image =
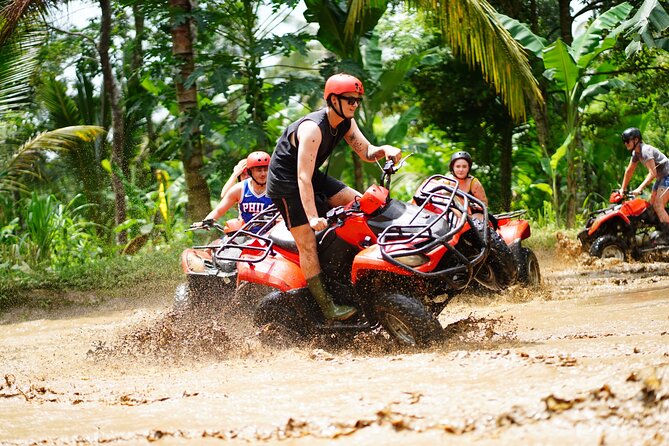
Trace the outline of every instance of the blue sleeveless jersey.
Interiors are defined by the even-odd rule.
[[[258,196],[254,191],[250,183],[251,179],[249,178],[243,181],[243,188],[241,201],[239,203],[239,208],[240,214],[245,223],[250,220],[257,214],[273,204],[271,199],[264,192]]]

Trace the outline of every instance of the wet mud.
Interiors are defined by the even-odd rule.
[[[383,331],[361,334],[343,342],[326,337],[295,345],[269,328],[254,328],[249,313],[215,305],[185,312],[171,307],[176,281],[109,294],[81,293],[70,296],[69,304],[48,309],[18,308],[0,316],[0,445],[160,444],[165,445],[198,444],[375,445],[498,444],[669,445],[669,263],[628,263],[584,257],[565,239],[554,252],[538,252],[544,284],[536,288],[515,287],[498,294],[475,288],[456,297],[440,316],[446,340],[425,350],[399,349]]]

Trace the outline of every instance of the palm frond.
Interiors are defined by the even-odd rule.
[[[497,18],[495,9],[485,0],[413,0],[409,3],[435,16],[438,20],[447,41],[455,53],[462,55],[471,66],[479,68],[488,82],[492,84],[506,105],[514,119],[525,118],[525,95],[532,96],[541,102],[543,99],[537,81],[533,75],[523,48],[515,41]]]
[[[43,15],[48,11],[51,2],[44,0],[10,0],[0,11],[0,48],[9,42],[20,26],[23,23],[28,19]]]
[[[29,81],[37,66],[37,54],[46,37],[44,30],[34,27],[24,27],[10,41],[3,45],[0,44],[0,120],[6,112],[23,107],[28,101],[31,94],[31,87]]]
[[[46,152],[74,151],[84,142],[91,142],[104,133],[104,129],[97,126],[71,126],[41,133],[25,143],[16,151],[6,163],[0,160],[0,193],[12,191],[26,191],[26,186],[20,179],[26,175],[37,176],[33,165],[40,155]]]
[[[74,99],[70,98],[67,94],[66,84],[52,78],[45,81],[38,95],[39,99],[48,111],[52,121],[57,128],[75,125],[79,125],[83,123],[80,111]]]

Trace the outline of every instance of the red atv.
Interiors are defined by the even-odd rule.
[[[214,253],[214,261],[236,261],[238,283],[249,282],[270,286],[276,290],[263,297],[255,312],[255,323],[261,327],[278,325],[296,339],[305,339],[320,335],[351,334],[383,327],[394,339],[405,345],[426,345],[440,338],[444,333],[437,317],[453,296],[469,285],[488,255],[490,231],[486,230],[488,221],[480,222],[469,215],[469,203],[474,202],[486,209],[483,203],[458,189],[456,181],[443,182],[433,189],[422,188],[419,192],[423,202],[420,206],[389,198],[390,179],[403,163],[394,166],[390,160],[383,168],[382,186],[371,185],[362,196],[345,206],[332,209],[325,215],[330,224],[327,229],[316,233],[319,249],[319,257],[326,285],[338,304],[358,307],[357,315],[345,321],[325,321],[319,308],[306,286],[306,282],[299,266],[299,254],[290,233],[281,222],[270,230],[252,233],[238,256],[225,255],[240,246],[232,239],[222,244]],[[267,210],[258,219],[275,212],[267,224],[268,229],[279,217],[275,210]],[[436,204],[443,210],[436,213],[425,208]]]
[[[208,244],[185,249],[181,255],[181,265],[186,277],[186,281],[178,286],[175,292],[174,305],[177,310],[185,310],[220,302],[221,300],[232,301],[237,301],[240,306],[253,296],[247,296],[257,291],[248,286],[239,287],[237,277],[237,265],[235,261],[223,260],[224,257],[239,256],[242,246],[249,241],[254,231],[268,231],[267,221],[263,218],[257,218],[245,224],[240,217],[226,221],[225,227],[216,222],[209,222],[204,226],[195,223],[186,231],[205,230],[217,230],[222,236]]]
[[[526,284],[539,282],[538,263],[535,256],[529,249],[520,247],[521,240],[530,236],[529,225],[525,220],[513,220],[525,211],[519,211],[512,213],[489,216],[486,208],[475,201],[469,202],[470,212],[485,216],[491,222],[472,219],[479,224],[478,228],[481,232],[484,225],[494,229],[489,231],[489,254],[475,275],[475,280],[484,287],[494,291],[501,291],[514,284],[519,280]],[[438,213],[444,211],[444,202],[433,198],[432,203],[424,204],[425,191],[439,191],[439,185],[445,182],[456,182],[450,177],[435,175],[424,182],[413,199],[413,203],[425,205],[427,210]]]
[[[653,253],[669,254],[669,243],[656,228],[659,223],[656,213],[648,201],[630,194],[622,194],[615,190],[611,195],[609,201],[611,205],[606,208],[591,212],[590,217],[587,222],[585,229],[578,234],[578,238],[581,242],[583,251],[588,251],[590,255],[602,258],[616,258],[624,261],[629,258],[640,259],[646,255]]]
[[[539,263],[535,254],[531,249],[522,246],[522,241],[530,237],[531,233],[529,222],[518,217],[526,213],[525,209],[505,213],[495,214],[492,219],[497,232],[501,237],[509,248],[515,260],[517,267],[517,283],[528,286],[538,286],[541,282],[541,276]]]

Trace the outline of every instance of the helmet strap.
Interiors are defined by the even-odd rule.
[[[337,110],[332,101],[331,96],[335,95],[336,97],[337,95],[333,93],[328,99],[328,106],[340,117],[345,120],[349,119],[351,119],[346,117],[343,113],[341,102],[341,101],[338,97],[339,101],[339,110]]]
[[[266,185],[266,181],[265,183],[261,183],[256,180],[252,174],[250,168],[248,171],[249,178],[258,185],[261,186],[262,186]]]

